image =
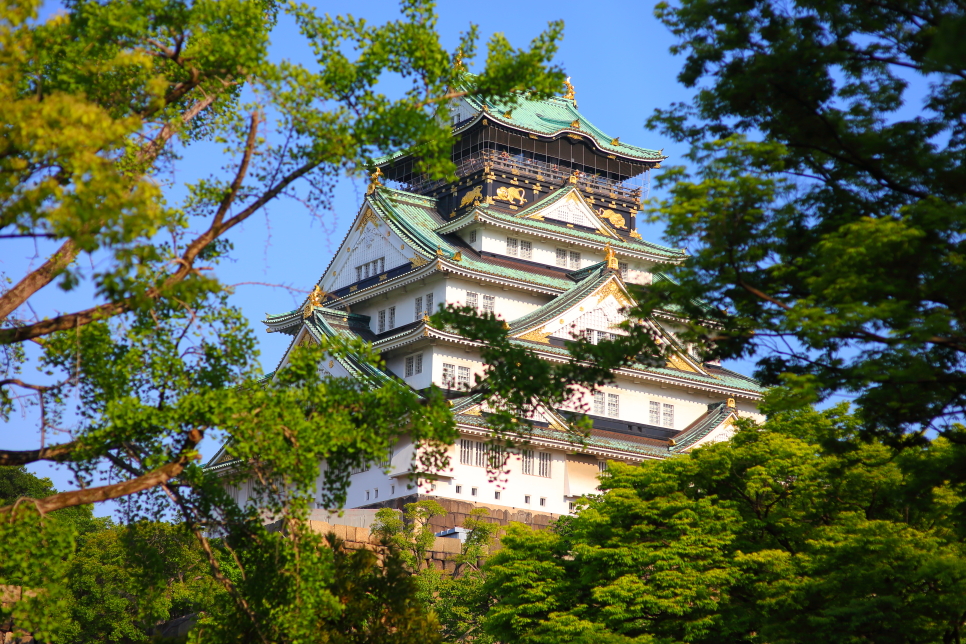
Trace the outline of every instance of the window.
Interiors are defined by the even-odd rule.
[[[472,230],[469,234],[469,243],[471,244],[475,244],[477,240],[477,232],[476,230]]]
[[[395,328],[396,324],[395,321],[396,315],[396,308],[397,307],[393,306],[388,308],[388,326],[390,329]]]
[[[475,496],[474,497],[478,495],[478,488],[474,487],[472,488],[471,489],[471,496]]]
[[[605,396],[604,392],[599,391],[595,391],[593,395],[593,412],[596,414],[603,415],[605,406]]]
[[[500,500],[501,496],[501,492],[499,491],[495,491],[494,496],[495,500]]]
[[[386,330],[386,310],[380,310],[378,313],[378,333],[384,333]]]
[[[360,281],[384,272],[385,264],[385,258],[379,258],[356,267],[356,281]]]
[[[457,494],[461,494],[462,492],[462,485],[456,485],[455,487],[455,491]]]
[[[539,504],[541,507],[545,507],[546,505],[546,499],[545,497],[541,497],[539,500]]]
[[[466,305],[475,309],[478,309],[478,294],[474,292],[467,292],[466,297]]]
[[[519,255],[518,247],[519,243],[518,239],[510,237],[506,237],[506,254],[514,257]]]
[[[434,296],[431,292],[425,296],[425,302],[426,306],[425,309],[427,314],[431,315],[435,312],[433,304],[434,304]]]
[[[367,501],[370,500],[370,491],[368,490],[365,491]]]
[[[573,501],[569,502],[569,512],[573,513],[575,510],[575,502],[571,502]]]
[[[460,441],[460,464],[473,465],[473,449],[474,441],[464,439]]]
[[[470,386],[470,367],[460,366],[458,368],[458,376],[457,383],[462,386],[463,385]]]
[[[379,498],[379,491],[377,487],[375,490],[374,488],[374,498],[377,499]]]
[[[580,252],[570,251],[569,254],[569,267],[572,269],[579,269],[581,264],[581,256]]]
[[[534,475],[534,454],[533,450],[525,450],[521,452],[522,460],[522,468],[523,474]]]
[[[665,403],[663,406],[663,427],[674,428],[674,405]]]
[[[391,485],[391,495],[394,495],[395,493],[395,485]]]
[[[530,241],[522,240],[520,242],[520,257],[527,260],[532,259],[532,244]]]
[[[629,266],[627,262],[618,262],[619,271],[622,279],[626,280],[628,276]]]
[[[422,306],[423,302],[423,298],[420,296],[415,298],[415,313],[414,320],[419,322],[424,312],[424,310]]]
[[[460,116],[458,112],[456,112],[452,114],[452,125],[457,125],[460,121]]]
[[[385,455],[383,459],[379,464],[380,468],[384,469],[388,469],[391,463],[391,460],[394,454],[394,450],[393,446],[389,446]]]
[[[615,418],[619,417],[619,395],[615,394],[607,394],[607,415]]]
[[[451,383],[455,384],[456,380],[456,368],[454,364],[443,363],[442,368],[442,377],[444,385],[451,388],[450,382]]]
[[[485,313],[495,313],[495,296],[487,295],[483,294],[483,304],[482,311]]]
[[[660,426],[660,403],[652,400],[649,404],[649,422],[651,425]]]
[[[567,268],[568,251],[565,249],[561,249],[557,248],[556,251],[556,266]]]
[[[530,504],[531,502],[531,496],[529,495],[525,495],[524,498],[524,503],[526,504]]]
[[[605,472],[607,469],[607,462],[605,461],[598,461],[598,466],[599,472]]]
[[[552,455],[547,452],[538,452],[538,476],[550,478],[551,476],[551,469]]]
[[[405,377],[409,377],[422,373],[422,353],[405,357]]]

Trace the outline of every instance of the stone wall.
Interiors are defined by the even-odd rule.
[[[30,596],[31,590],[24,591],[21,586],[5,585],[0,585],[0,607],[6,610],[12,608],[15,603],[20,601],[25,595]],[[14,625],[11,619],[0,621],[0,643],[5,644],[26,644],[34,641],[32,636],[25,635],[17,639],[14,634]]]
[[[430,522],[436,532],[463,526],[468,515],[475,509],[481,507],[487,509],[490,520],[504,527],[513,522],[519,522],[535,529],[547,529],[551,523],[562,515],[486,503],[462,501],[418,494],[405,496],[363,506],[364,509],[377,509],[387,507],[401,511],[406,504],[428,499],[436,501],[447,511],[446,515],[434,517]]]

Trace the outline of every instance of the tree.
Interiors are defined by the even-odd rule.
[[[441,48],[430,1],[405,0],[400,21],[374,26],[350,17],[319,16],[304,6],[286,5],[317,57],[309,66],[268,60],[268,41],[280,6],[269,0],[157,0],[148,3],[73,1],[47,20],[37,20],[38,0],[0,7],[0,102],[4,103],[0,160],[0,239],[24,238],[50,244],[49,260],[35,270],[8,279],[11,286],[0,294],[0,413],[6,418],[16,403],[36,406],[40,437],[38,450],[0,450],[0,466],[20,466],[44,460],[68,465],[81,488],[0,507],[0,557],[21,582],[45,592],[13,608],[17,624],[43,639],[56,638],[68,596],[65,581],[74,536],[47,515],[57,510],[121,498],[130,517],[155,517],[174,510],[196,538],[231,605],[207,626],[210,639],[284,641],[319,638],[319,615],[341,611],[330,584],[333,567],[320,538],[301,528],[321,459],[329,463],[325,500],[338,505],[351,467],[381,457],[402,430],[424,445],[424,464],[436,460],[455,433],[446,402],[438,393],[419,395],[393,381],[322,382],[315,368],[322,357],[350,353],[363,364],[379,359],[362,344],[304,347],[274,382],[260,381],[253,335],[210,269],[232,252],[231,231],[275,199],[293,194],[312,207],[324,206],[332,179],[341,171],[363,172],[368,159],[404,148],[419,150],[423,171],[437,177],[451,173],[449,124],[436,113],[458,96],[505,97],[520,89],[545,96],[559,89],[564,75],[549,65],[562,26],[555,22],[526,49],[514,49],[498,34],[488,44],[486,70],[469,78],[454,61],[477,56],[476,27],[462,35],[457,53]],[[180,151],[200,140],[223,145],[228,170],[183,187],[189,196],[177,204],[166,188]],[[197,466],[199,441],[217,431],[232,434],[232,454],[246,464],[225,480],[205,473]],[[81,311],[43,311],[34,296],[55,282],[67,291],[89,282],[97,299]],[[226,483],[253,477],[263,510],[238,507],[223,490]],[[40,346],[39,365],[50,380],[35,382],[22,378],[27,342]],[[201,528],[218,533],[239,574],[224,568]],[[388,73],[411,84],[396,98],[377,92],[377,83]],[[281,534],[266,531],[261,512],[270,512],[288,526]],[[93,485],[105,468],[112,483]]]
[[[966,227],[966,169],[963,165],[966,61],[960,41],[966,30],[966,14],[961,4],[919,2],[827,3],[798,0],[791,3],[682,0],[657,4],[657,14],[679,40],[672,51],[687,56],[678,80],[697,91],[693,102],[657,111],[648,123],[676,140],[692,143],[693,173],[677,167],[662,174],[657,185],[669,187],[668,196],[651,204],[651,217],[666,223],[668,238],[691,249],[691,261],[668,270],[673,279],[654,285],[637,312],[640,316],[673,300],[693,319],[687,339],[702,342],[709,357],[758,356],[758,377],[767,385],[786,384],[795,394],[792,406],[840,391],[856,394],[857,412],[867,431],[915,441],[934,431],[957,435],[954,423],[966,409],[963,246]]]
[[[961,639],[966,620],[966,557],[959,514],[963,499],[959,486],[948,481],[948,469],[963,457],[963,446],[940,439],[914,449],[898,450],[881,442],[861,440],[861,423],[842,406],[824,411],[775,412],[762,427],[744,423],[732,441],[703,447],[681,457],[631,466],[613,463],[602,477],[603,495],[592,498],[564,530],[539,532],[515,524],[502,539],[503,548],[487,562],[485,589],[495,602],[483,625],[497,640],[525,642],[896,642],[953,642]]]

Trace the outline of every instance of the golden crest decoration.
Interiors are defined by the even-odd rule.
[[[517,188],[500,186],[497,190],[497,194],[493,199],[505,201],[512,203],[518,200],[520,205],[527,203],[527,199],[525,197],[525,192],[523,188]]]
[[[615,228],[624,228],[626,225],[626,221],[622,215],[610,209],[599,208],[596,213],[603,219],[607,219]]]

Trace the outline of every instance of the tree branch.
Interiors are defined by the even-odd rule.
[[[4,322],[9,315],[39,290],[48,284],[68,266],[73,262],[79,252],[72,239],[68,239],[44,264],[24,277],[15,286],[0,297],[0,323]]]

